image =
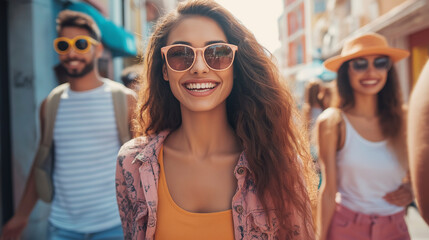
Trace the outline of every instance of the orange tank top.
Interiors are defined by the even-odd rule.
[[[220,239],[229,240],[234,240],[234,234],[232,212],[231,210],[209,213],[195,213],[184,210],[175,203],[169,192],[165,176],[163,161],[163,147],[162,147],[159,155],[160,173],[158,188],[157,226],[156,224],[155,240],[168,240],[173,239],[178,240],[187,239],[185,240],[195,239],[216,240]]]

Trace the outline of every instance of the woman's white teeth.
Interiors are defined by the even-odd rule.
[[[212,89],[217,85],[214,83],[188,83],[190,84],[186,84],[185,87],[190,90],[201,90],[208,89]]]
[[[375,80],[366,80],[361,82],[363,83],[361,84],[373,85],[371,84],[375,84],[379,81]]]

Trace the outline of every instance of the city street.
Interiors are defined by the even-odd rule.
[[[424,194],[429,170],[428,96],[424,90],[429,88],[429,0],[272,0],[268,1],[224,0],[0,0],[0,239],[42,240],[47,239],[268,239],[342,240],[359,239],[387,240],[408,238],[404,223],[404,206]],[[424,221],[416,207],[407,207],[405,218],[411,240],[429,240],[429,224]],[[311,176],[316,170],[320,177],[318,197],[313,195]],[[310,212],[312,200],[322,203]],[[317,217],[313,233],[311,214]]]

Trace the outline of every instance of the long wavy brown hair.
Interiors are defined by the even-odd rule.
[[[378,94],[378,106],[379,122],[384,136],[391,138],[396,137],[400,131],[400,127],[397,126],[403,126],[403,111],[402,106],[403,104],[397,75],[394,65],[388,70],[386,84]],[[337,106],[342,109],[354,107],[355,103],[353,89],[350,84],[349,71],[349,60],[341,65],[338,71],[337,83],[337,87],[339,99]]]
[[[198,0],[181,3],[175,11],[167,15],[158,22],[150,39],[144,57],[144,72],[141,80],[145,82],[145,88],[140,91],[134,129],[136,136],[155,134],[165,130],[173,131],[179,128],[181,121],[180,103],[173,95],[167,81],[163,80],[162,71],[163,61],[160,48],[165,46],[170,31],[185,18],[191,16],[204,16],[215,20],[223,30],[229,43],[237,45],[238,49],[233,66],[235,76],[232,91],[226,101],[228,121],[240,140],[256,183],[256,191],[268,217],[268,209],[274,208],[276,215],[279,220],[279,233],[280,239],[290,239],[296,232],[296,228],[289,217],[292,211],[303,218],[305,229],[301,229],[301,235],[310,236],[313,224],[311,214],[309,193],[314,200],[316,180],[307,148],[307,141],[302,136],[295,123],[298,117],[292,96],[280,81],[279,72],[264,48],[258,43],[252,33],[248,30],[225,9],[214,1]]]

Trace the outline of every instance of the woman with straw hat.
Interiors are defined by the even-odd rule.
[[[330,58],[323,63],[326,68],[337,73],[338,104],[336,108],[329,108],[320,115],[316,123],[320,163],[324,180],[320,189],[317,225],[319,239],[350,239],[355,240],[368,239],[410,239],[407,227],[404,220],[405,207],[412,202],[412,194],[408,177],[405,137],[405,113],[403,109],[398,80],[393,64],[409,55],[407,51],[390,47],[382,35],[370,33],[351,39],[345,43],[340,55]]]

